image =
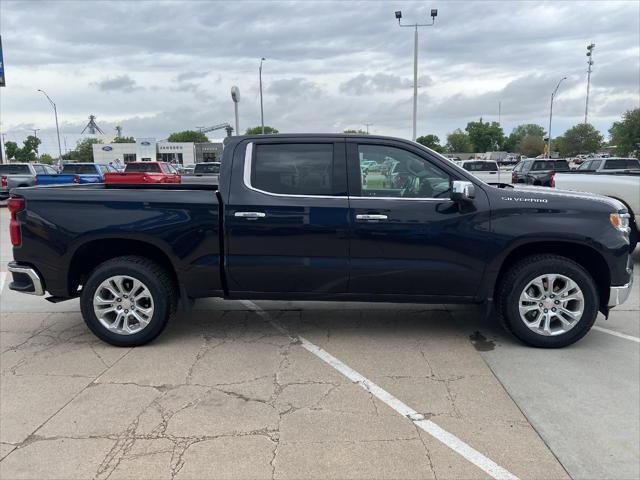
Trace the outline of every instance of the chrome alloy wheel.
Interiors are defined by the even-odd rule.
[[[94,313],[101,324],[110,331],[122,335],[130,335],[138,333],[148,325],[153,316],[154,310],[153,298],[147,286],[136,278],[124,275],[110,277],[103,281],[96,290],[93,300]]]
[[[584,295],[577,283],[565,275],[551,273],[539,276],[528,283],[520,295],[519,304],[520,317],[527,327],[539,335],[548,336],[560,335],[569,331],[580,321],[584,311]]]

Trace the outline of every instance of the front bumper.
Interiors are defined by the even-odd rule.
[[[10,262],[8,265],[8,271],[12,273],[13,280],[9,285],[9,289],[22,293],[41,296],[45,294],[43,283],[38,273],[31,267],[14,262]]]
[[[627,271],[629,274],[629,281],[627,284],[620,286],[611,286],[610,289],[608,307],[614,307],[622,304],[627,300],[631,293],[634,278],[633,275],[633,261],[630,254],[629,256],[627,266]]]

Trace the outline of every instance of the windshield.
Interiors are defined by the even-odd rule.
[[[220,165],[215,163],[206,163],[204,164],[199,164],[195,166],[194,173],[197,174],[218,174],[220,170]]]
[[[465,170],[473,172],[484,171],[498,171],[497,164],[494,162],[480,161],[476,161],[472,162],[465,162],[463,166]]]
[[[570,169],[566,161],[562,160],[555,161],[551,160],[547,160],[545,161],[538,161],[534,162],[531,170],[536,171],[569,171]]]
[[[4,165],[0,165],[0,174],[7,175],[14,175],[27,174],[27,175],[31,173],[29,169],[28,165],[18,165],[6,164]]]
[[[161,173],[159,164],[153,163],[136,162],[127,164],[125,169],[125,173],[138,172],[142,172]]]
[[[63,168],[61,174],[83,174],[96,175],[96,170],[95,165],[82,165],[66,164]]]

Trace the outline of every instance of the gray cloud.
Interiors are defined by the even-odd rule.
[[[259,124],[258,67],[260,57],[268,57],[263,69],[265,119],[282,131],[335,131],[373,122],[373,132],[405,136],[410,135],[413,62],[413,30],[398,27],[392,12],[400,8],[408,22],[425,20],[428,10],[423,4],[400,0],[392,5],[386,2],[277,1],[211,2],[193,1],[163,2],[160,9],[155,2],[71,1],[30,2],[3,0],[0,18],[8,86],[3,91],[2,131],[19,138],[28,134],[25,124],[40,128],[45,144],[53,128],[48,103],[34,91],[44,87],[56,102],[65,134],[77,135],[92,111],[105,131],[120,122],[130,135],[162,137],[173,130],[233,120],[233,106],[229,97],[229,86],[238,84],[243,94],[240,110],[242,128]],[[502,102],[502,123],[507,132],[519,123],[546,123],[550,93],[559,78],[568,76],[554,107],[554,132],[575,125],[583,115],[586,84],[585,46],[592,40],[596,45],[590,120],[603,132],[627,109],[638,105],[640,79],[637,46],[640,42],[640,7],[637,2],[579,1],[556,2],[459,1],[440,4],[435,26],[419,31],[419,133],[434,133],[445,139],[447,133],[482,115],[486,120],[497,120],[498,102]]]
[[[97,86],[100,90],[105,91],[113,91],[130,92],[142,88],[136,84],[136,83],[130,76],[126,75],[122,75],[111,78],[108,78],[104,80],[97,82],[92,83]]]

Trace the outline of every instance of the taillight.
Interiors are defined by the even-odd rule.
[[[7,176],[2,176],[0,179],[0,184],[2,188],[7,188],[8,186],[8,181]]]
[[[550,173],[549,184],[550,187],[555,187],[555,176],[556,172],[555,171],[551,171]]]
[[[76,184],[80,183],[79,182],[79,177],[76,175],[74,175],[73,179],[73,183]]]
[[[512,183],[516,183],[517,179],[517,174],[514,172],[513,171],[511,176],[512,180]]]
[[[17,219],[16,214],[19,212],[24,210],[26,204],[24,198],[20,197],[11,197],[7,203],[7,207],[10,213],[10,236],[11,242],[13,246],[19,246],[21,243],[21,232],[20,225]]]

